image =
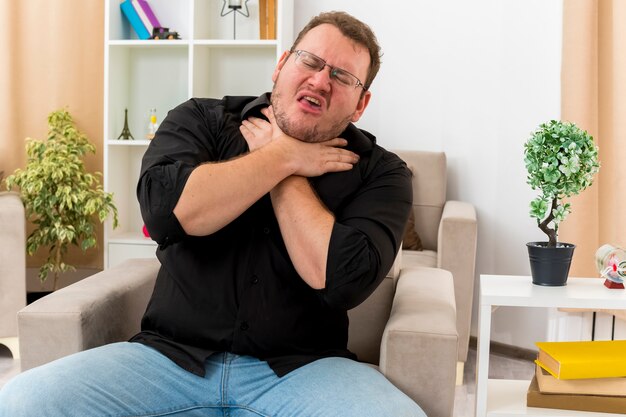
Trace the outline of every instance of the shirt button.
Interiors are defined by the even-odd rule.
[[[248,323],[244,321],[244,322],[241,323],[240,328],[242,331],[246,331],[249,327]]]
[[[258,276],[254,275],[253,277],[252,275],[251,283],[256,285],[257,283],[258,285],[259,280]]]
[[[263,233],[267,235],[271,234],[270,233],[270,228],[268,227],[266,227],[263,229]]]

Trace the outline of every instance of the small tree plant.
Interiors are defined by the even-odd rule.
[[[537,219],[538,226],[549,238],[548,247],[555,247],[557,243],[558,226],[571,211],[570,203],[563,204],[562,199],[578,194],[592,184],[594,175],[599,171],[598,149],[593,141],[593,137],[572,123],[552,120],[539,126],[524,145],[525,163],[528,173],[527,182],[533,190],[539,189],[541,194],[530,203],[530,216]]]
[[[57,289],[59,273],[76,269],[64,261],[69,245],[79,246],[84,251],[96,245],[95,221],[104,222],[109,214],[113,214],[113,226],[117,227],[117,210],[113,202],[112,194],[104,192],[99,180],[100,173],[91,174],[86,171],[82,158],[88,152],[95,153],[95,148],[83,133],[77,129],[68,110],[61,109],[51,113],[48,118],[48,136],[46,140],[26,139],[27,164],[24,169],[18,169],[6,179],[7,189],[19,186],[27,217],[36,227],[27,239],[27,254],[32,255],[41,247],[48,247],[49,251],[45,264],[40,267],[39,278],[43,283],[51,272],[54,277],[54,289]]]

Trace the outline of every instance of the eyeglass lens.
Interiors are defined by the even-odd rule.
[[[357,87],[363,85],[357,77],[346,71],[340,68],[333,67],[329,65],[321,58],[309,52],[301,50],[295,50],[295,61],[311,71],[321,71],[326,66],[328,66],[330,70],[330,78],[337,80],[342,85],[349,87]]]

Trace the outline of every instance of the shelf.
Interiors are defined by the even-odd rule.
[[[230,48],[243,47],[257,47],[274,48],[278,45],[276,40],[208,40],[194,40],[193,43],[195,45],[209,46],[216,47],[226,47]]]
[[[127,39],[125,40],[112,40],[108,41],[108,45],[112,47],[185,47],[190,44],[190,40],[133,40]]]
[[[104,73],[105,81],[104,118],[104,163],[103,174],[105,191],[113,193],[114,201],[118,209],[119,227],[113,231],[110,221],[104,228],[105,266],[110,267],[129,257],[154,257],[156,244],[142,235],[143,220],[137,199],[136,189],[143,157],[151,141],[146,139],[152,109],[156,109],[157,123],[162,123],[169,111],[193,97],[220,98],[227,95],[256,96],[272,90],[272,75],[285,46],[289,48],[293,39],[293,0],[276,0],[276,39],[260,39],[259,2],[249,2],[250,18],[228,16],[220,17],[223,2],[214,0],[149,0],[150,5],[161,25],[179,33],[180,40],[140,40],[120,9],[120,0],[105,0]],[[130,140],[117,139],[126,125],[135,139]],[[232,25],[236,20],[236,40]]]
[[[600,415],[603,417],[623,417],[623,414],[603,413],[588,412],[568,410],[526,407],[526,394],[530,381],[520,380],[504,380],[490,379],[488,382],[488,394],[487,417],[505,417],[524,416],[547,417],[587,417]]]
[[[271,77],[277,62],[276,45],[239,43],[234,48],[223,44],[200,44],[194,47],[193,96],[200,97],[222,97],[226,95],[246,95],[250,96],[259,95],[272,89],[272,81]],[[214,74],[208,78],[206,74]]]
[[[134,140],[111,139],[110,139],[106,141],[107,145],[112,146],[139,146],[144,147],[149,145],[151,141],[146,139]]]
[[[193,6],[193,0],[179,0],[175,1],[167,0],[150,0],[150,5],[161,25],[178,32],[183,41],[191,37],[189,20],[191,11]],[[137,36],[127,20],[120,10],[120,0],[106,0],[105,8],[106,12],[105,24],[107,22],[107,38],[116,41],[136,40]],[[143,42],[151,42],[149,41],[140,41]]]
[[[213,39],[197,39],[192,41],[188,40],[110,40],[107,44],[111,47],[146,47],[150,48],[167,47],[186,47],[191,44],[196,45],[204,45],[218,47],[261,47],[274,48],[278,45],[278,40],[235,40]]]
[[[156,253],[157,245],[155,242],[145,237],[141,234],[126,233],[124,234],[115,235],[110,237],[107,243],[107,249],[108,253],[107,262],[107,267],[111,267],[131,258],[154,258]]]
[[[113,234],[109,235],[108,243],[122,244],[137,245],[143,245],[156,247],[157,243],[140,233],[124,232],[125,233]]]

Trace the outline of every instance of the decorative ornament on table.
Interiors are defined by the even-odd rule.
[[[606,244],[597,249],[595,256],[597,269],[601,276],[606,278],[604,284],[607,288],[614,289],[624,289],[624,279],[626,276],[626,252],[624,249],[608,244]]]
[[[538,190],[539,194],[530,204],[530,216],[535,219],[540,230],[547,235],[549,241],[527,242],[533,285],[561,286],[566,284],[575,245],[558,241],[558,230],[560,225],[571,211],[570,203],[566,199],[578,194],[592,184],[594,175],[599,171],[598,149],[591,135],[570,122],[552,120],[540,125],[531,135],[524,145],[524,161],[528,172],[527,182],[533,190]]]
[[[151,108],[153,109],[150,109],[148,126],[147,129],[146,138],[150,140],[152,140],[154,137],[159,125],[158,125],[157,121],[156,108]]]
[[[152,34],[151,39],[158,40],[180,40],[181,38],[177,31],[172,31],[167,27],[154,27]]]

